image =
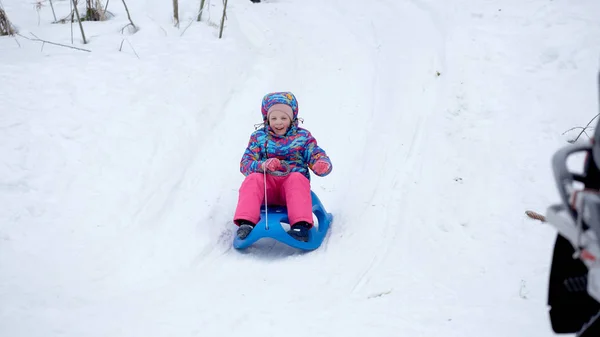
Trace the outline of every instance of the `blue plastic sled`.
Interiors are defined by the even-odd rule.
[[[233,244],[234,248],[239,249],[247,248],[260,239],[267,237],[271,238],[295,248],[307,251],[319,248],[325,237],[332,221],[333,217],[331,213],[327,213],[325,209],[316,194],[311,189],[312,207],[312,211],[316,216],[318,221],[318,225],[311,228],[309,232],[309,240],[306,242],[299,241],[290,236],[282,226],[281,222],[288,223],[287,208],[282,206],[272,206],[268,207],[268,224],[265,220],[265,208],[261,206],[261,218],[255,227],[245,239],[240,239],[236,234]]]

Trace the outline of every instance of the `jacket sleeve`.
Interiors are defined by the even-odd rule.
[[[324,160],[330,164],[329,170],[323,174],[318,175],[323,177],[332,172],[333,166],[331,161],[324,150],[318,146],[317,141],[308,131],[307,137],[307,141],[305,151],[305,157],[307,161],[309,168],[312,170],[314,164],[319,160]]]
[[[250,138],[248,145],[241,159],[240,166],[240,171],[245,177],[252,173],[258,172],[262,172],[260,162],[260,146],[257,138],[257,134],[253,133]]]

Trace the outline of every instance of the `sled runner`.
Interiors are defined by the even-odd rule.
[[[309,238],[307,242],[299,241],[288,234],[281,223],[288,223],[287,207],[281,206],[270,206],[265,209],[265,205],[261,207],[261,218],[252,231],[244,240],[236,236],[233,242],[234,248],[239,249],[247,248],[262,238],[271,238],[290,246],[302,250],[308,251],[318,249],[324,240],[333,218],[332,214],[327,212],[319,199],[315,193],[311,190],[312,206],[312,210],[317,218],[317,223],[309,230]]]

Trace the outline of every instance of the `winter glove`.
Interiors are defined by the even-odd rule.
[[[331,166],[327,161],[323,160],[318,160],[313,166],[313,171],[318,175],[323,175],[323,174],[327,173]]]
[[[271,159],[267,159],[261,166],[262,170],[266,172],[267,171],[273,172],[279,170],[281,167],[281,163],[279,159],[275,158],[269,158]]]

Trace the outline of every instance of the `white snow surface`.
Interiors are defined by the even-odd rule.
[[[32,1],[2,0],[1,4],[21,35],[0,37],[0,337],[235,336],[489,336],[552,336],[546,305],[547,283],[555,230],[524,216],[527,209],[541,212],[559,200],[550,164],[551,155],[580,132],[571,127],[584,126],[598,111],[597,77],[600,51],[600,1],[531,0],[266,0],[256,5],[247,0],[230,0],[222,39],[218,39],[222,2],[209,0],[201,22],[195,22],[200,1],[180,0],[180,27],[173,26],[171,1],[128,0],[131,17],[140,30],[132,33],[121,0],[109,2],[110,21],[82,23],[89,42],[84,45],[77,25],[62,22],[55,25],[49,1],[37,9]],[[291,90],[299,100],[301,118],[333,161],[334,171],[325,178],[313,176],[312,187],[335,220],[321,248],[307,254],[270,240],[241,252],[231,247],[235,229],[232,221],[242,177],[238,164],[255,124],[261,122],[260,102],[266,92]],[[69,16],[69,0],[53,0],[57,19]],[[82,51],[26,39],[33,37],[91,51]]]

